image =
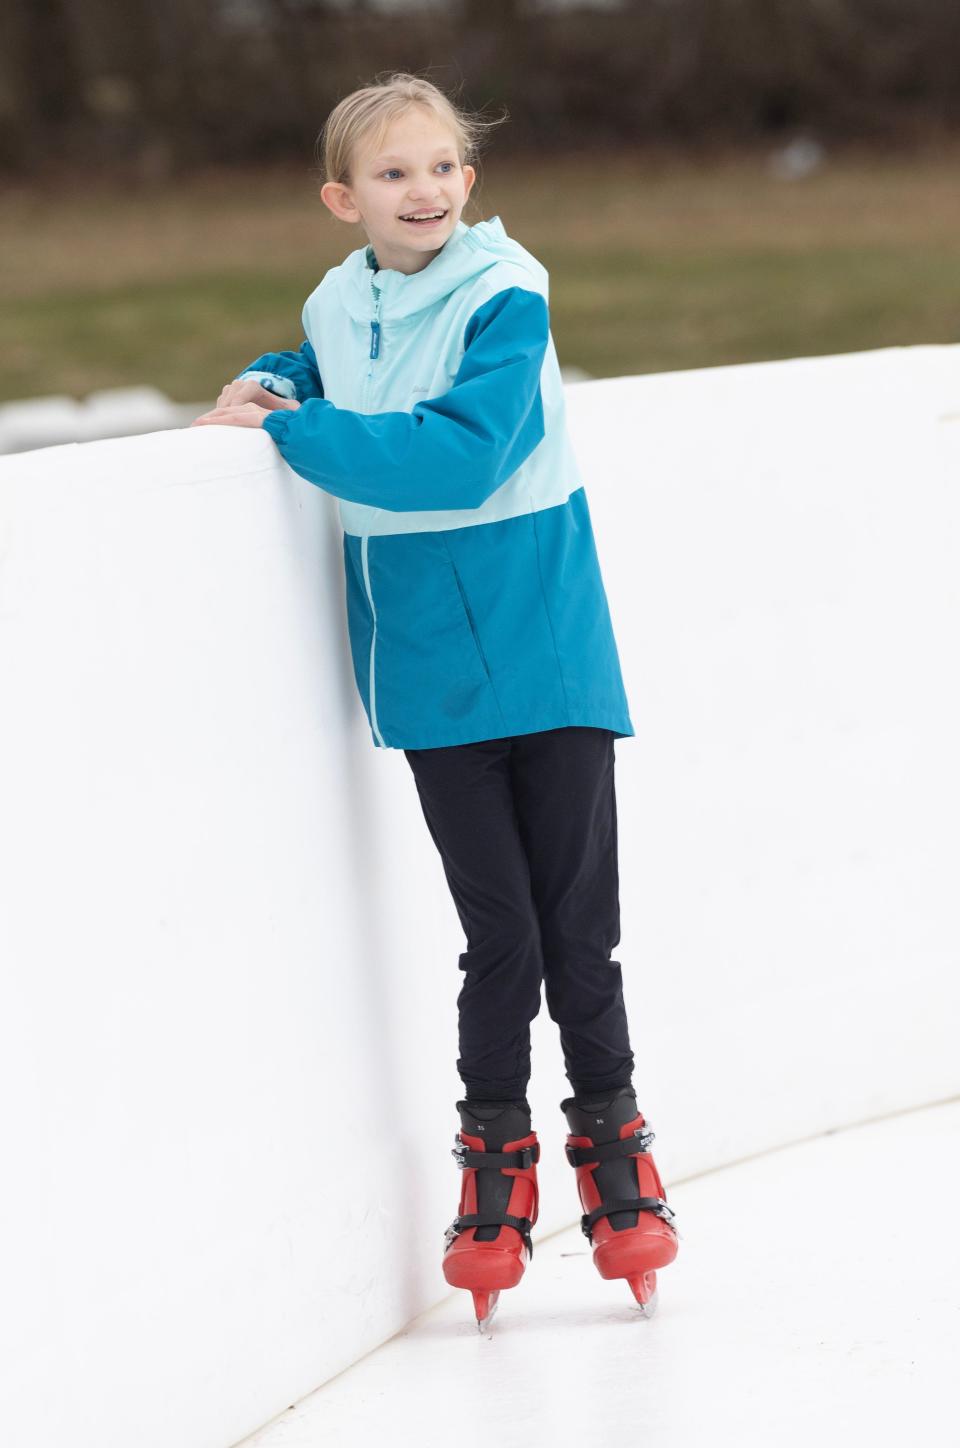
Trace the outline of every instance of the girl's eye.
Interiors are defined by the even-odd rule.
[[[391,168],[383,173],[384,176],[389,176],[395,172],[399,175],[399,168]],[[439,164],[454,169],[456,163],[448,162],[437,163]]]

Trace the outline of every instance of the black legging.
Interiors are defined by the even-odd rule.
[[[425,820],[437,847],[469,948],[458,958],[466,977],[458,997],[460,1055],[456,1064],[469,1101],[523,1099],[530,1076],[530,1021],[539,1013],[543,979],[549,1015],[559,1026],[566,1073],[574,1094],[583,1095],[631,1084],[633,1066],[619,963],[609,957],[620,936],[614,734],[606,729],[572,726],[460,745],[403,751],[412,769]]]

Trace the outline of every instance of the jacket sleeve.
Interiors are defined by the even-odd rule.
[[[289,400],[303,401],[312,398],[322,398],[324,394],[315,353],[311,343],[305,339],[299,350],[265,354],[255,360],[235,380],[249,377],[260,382],[265,389]]]
[[[450,388],[440,396],[416,402],[412,410],[366,414],[336,407],[327,399],[311,399],[297,409],[271,411],[262,422],[290,467],[309,481],[340,498],[386,510],[419,511],[477,508],[519,468],[545,435],[539,376],[549,339],[549,309],[542,294],[519,287],[504,288],[473,312],[464,330],[464,354]]]

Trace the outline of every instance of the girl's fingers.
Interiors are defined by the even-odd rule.
[[[193,425],[202,423],[225,424],[252,427],[260,427],[267,410],[254,404],[246,403],[216,408],[194,420]]]

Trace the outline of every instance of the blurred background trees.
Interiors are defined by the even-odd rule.
[[[740,145],[802,132],[829,146],[848,143],[907,146],[960,130],[960,2],[954,0],[567,0],[203,0],[34,0],[0,10],[0,176],[36,180],[83,168],[127,178],[167,178],[205,167],[301,161],[329,109],[343,94],[386,70],[424,72],[470,108],[509,113],[510,125],[497,131],[498,154],[648,144],[694,148]]]
[[[468,225],[493,215],[550,270],[551,327],[566,375],[608,376],[960,340],[960,0],[418,0],[25,0],[0,9],[0,400],[102,398],[104,391],[153,388],[178,403],[210,405],[225,382],[263,351],[300,345],[302,303],[326,271],[364,241],[359,229],[334,220],[318,196],[322,175],[315,146],[324,118],[343,94],[400,69],[429,77],[461,105],[492,121],[464,218]]]

